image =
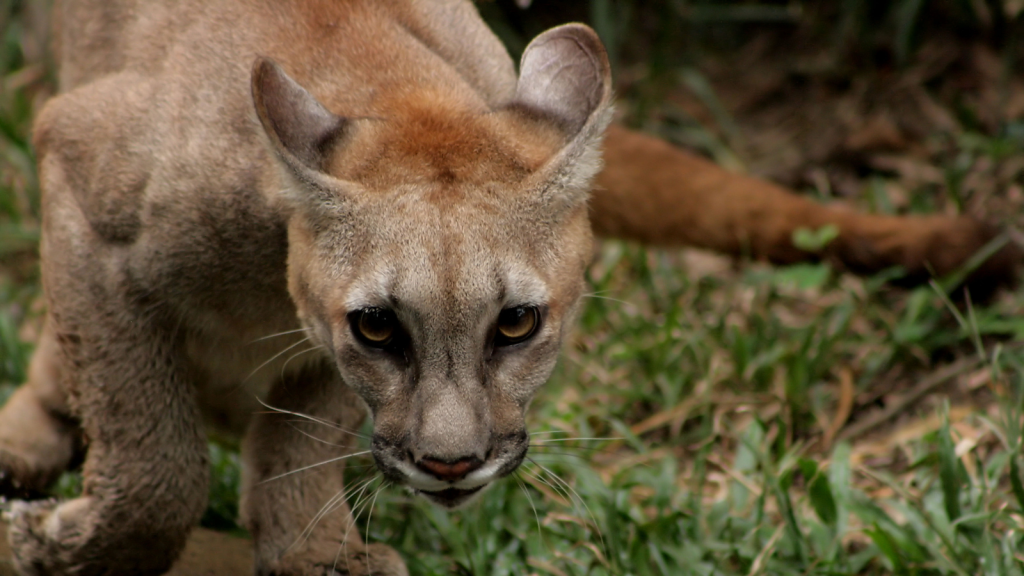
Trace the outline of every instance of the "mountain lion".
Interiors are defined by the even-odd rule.
[[[689,244],[781,262],[824,257],[859,273],[901,264],[912,277],[952,271],[994,235],[970,218],[891,218],[831,210],[754,179],[733,175],[648,137],[613,126],[601,147],[612,113],[609,62],[595,33],[579,23],[553,28],[531,41],[516,72],[510,58],[467,0],[63,0],[56,9],[60,91],[37,116],[34,135],[44,206],[42,254],[48,317],[28,378],[0,413],[0,468],[8,495],[42,489],[84,457],[82,496],[69,501],[17,501],[10,511],[10,541],[23,574],[159,574],[169,569],[204,509],[208,482],[207,432],[244,436],[243,521],[254,537],[258,575],[406,574],[395,550],[361,541],[345,501],[334,501],[334,514],[317,515],[342,489],[343,455],[366,414],[373,418],[372,455],[381,474],[445,508],[457,507],[517,468],[529,448],[523,411],[550,373],[577,311],[593,246],[592,232],[661,244]],[[818,254],[806,253],[791,244],[795,229],[836,225],[840,236]],[[1013,256],[1006,248],[979,269],[980,285],[1010,273]]]

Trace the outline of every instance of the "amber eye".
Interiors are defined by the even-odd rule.
[[[533,306],[521,306],[502,310],[498,317],[497,330],[495,336],[495,346],[508,346],[525,341],[535,333],[539,325],[539,310]]]
[[[399,329],[398,320],[392,311],[381,308],[366,308],[354,312],[349,315],[351,328],[355,336],[366,345],[378,348],[384,348],[391,343]]]

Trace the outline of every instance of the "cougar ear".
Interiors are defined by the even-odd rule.
[[[568,134],[577,134],[601,108],[611,100],[611,82],[610,67],[605,49],[594,31],[586,25],[574,23],[553,28],[536,37],[527,47],[522,57],[514,104],[545,114],[560,123]]]
[[[612,81],[606,51],[595,32],[584,24],[567,24],[549,30],[536,37],[527,47],[522,57],[516,94],[510,106],[551,121],[560,127],[566,135],[567,143],[536,175],[545,182],[537,184],[546,190],[544,200],[560,200],[573,205],[586,199],[591,180],[601,168],[600,147],[604,131],[611,118]]]
[[[292,79],[274,62],[268,58],[258,56],[253,67],[251,85],[255,109],[267,135],[281,158],[293,169],[298,170],[300,166],[321,172],[328,152],[345,134],[349,123],[346,119],[332,113],[316,100],[314,96]]]

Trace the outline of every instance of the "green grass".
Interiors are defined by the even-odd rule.
[[[27,62],[21,47],[29,33],[20,13],[10,1],[0,4],[4,32],[0,38],[0,71],[4,71],[3,88],[0,92],[0,400],[5,400],[16,384],[24,380],[30,344],[19,337],[19,328],[39,311],[32,311],[32,304],[39,293],[35,247],[39,238],[38,226],[39,218],[38,192],[28,135],[31,119],[33,86],[22,85],[12,90],[10,85],[19,83],[19,73],[30,69],[33,63]]]
[[[531,459],[512,477],[499,483],[464,510],[449,514],[375,480],[349,496],[362,532],[401,550],[413,574],[681,575],[782,574],[944,574],[1024,576],[1024,364],[1022,298],[1011,293],[984,307],[952,308],[937,285],[902,293],[885,287],[886,274],[865,281],[838,275],[824,264],[775,268],[607,242],[589,273],[590,290],[580,322],[553,377],[530,409]],[[661,14],[663,27],[686,26],[727,46],[757,22],[787,22],[790,4],[765,2],[651,2],[646,9],[633,2],[593,0],[587,12],[609,43],[619,73],[645,76],[625,89],[627,115],[631,122],[696,146],[722,162],[743,165],[734,148],[743,135],[696,66],[702,56],[697,39],[671,39],[644,19]],[[0,91],[0,400],[22,381],[41,312],[35,247],[39,226],[38,197],[28,141],[30,115],[50,86],[45,75],[28,76],[40,63],[25,56],[33,38],[19,3],[5,3],[0,65],[14,88]],[[1024,176],[1007,168],[1024,155],[1024,124],[1011,118],[994,130],[973,121],[969,105],[956,112],[963,130],[935,136],[928,158],[942,169],[943,183],[912,185],[885,171],[863,175],[863,207],[892,210],[885,192],[890,184],[907,185],[909,210],[958,209],[972,197],[968,183],[981,177],[998,182],[999,192],[1024,184]],[[920,2],[844,2],[826,36],[847,37],[860,49],[874,41],[864,15],[882,15],[900,58],[909,57],[924,31]],[[238,453],[211,444],[214,480],[204,526],[237,529]],[[667,90],[683,84],[712,111],[715,127],[708,129],[662,101]],[[961,367],[919,400],[863,431],[856,430],[948,366]],[[353,462],[349,486],[357,487],[373,473],[368,459]],[[972,31],[978,2],[946,2],[960,11]],[[503,20],[503,37],[520,46],[524,27]],[[72,473],[64,477],[55,492],[68,497],[80,489]],[[801,232],[799,243],[827,243],[826,230]]]
[[[798,574],[1021,574],[1024,569],[1022,503],[1010,470],[1020,465],[1021,396],[1024,386],[1020,351],[1003,346],[983,363],[1003,382],[995,413],[957,410],[952,425],[945,402],[918,435],[884,449],[844,441],[823,452],[817,415],[829,415],[832,370],[859,361],[865,367],[858,378],[867,385],[894,362],[913,363],[921,341],[900,344],[891,337],[897,327],[912,321],[898,314],[891,321],[862,314],[874,306],[902,306],[880,294],[863,295],[862,283],[826,287],[822,298],[831,301],[811,313],[800,311],[808,295],[787,295],[791,270],[750,269],[729,282],[691,281],[674,255],[610,244],[594,271],[593,287],[602,295],[624,300],[592,299],[563,363],[532,412],[536,456],[515,477],[505,481],[463,512],[448,514],[404,496],[399,490],[365,491],[352,500],[370,537],[409,551],[413,572],[423,574]],[[939,296],[925,288],[908,299],[925,301],[915,321],[957,333]],[[790,325],[769,310],[807,315]],[[660,419],[662,426],[636,426]]]

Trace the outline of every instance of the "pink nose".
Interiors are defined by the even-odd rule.
[[[446,462],[436,459],[428,457],[423,458],[416,464],[419,468],[444,481],[453,482],[460,480],[470,473],[481,467],[483,462],[474,456],[461,459],[453,463]]]

